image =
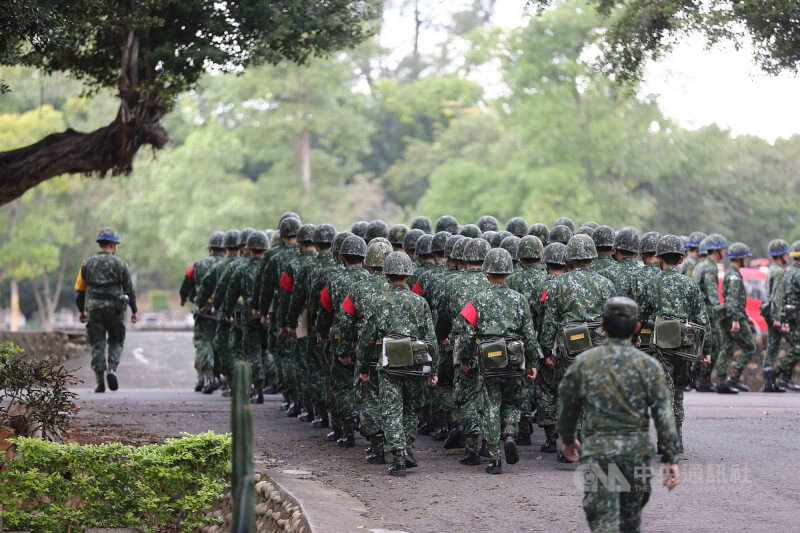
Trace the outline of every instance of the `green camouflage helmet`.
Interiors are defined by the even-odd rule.
[[[567,217],[560,217],[554,222],[553,226],[563,225],[569,228],[571,232],[575,232],[575,226],[574,222],[571,218]]]
[[[273,230],[269,239],[270,245],[270,247],[280,246],[282,243],[280,236],[278,231]]]
[[[595,228],[592,237],[597,248],[602,247],[609,248],[613,247],[615,235],[614,229],[606,225],[600,225]]]
[[[461,236],[462,238],[456,242],[453,248],[452,252],[450,256],[453,260],[460,261],[464,261],[464,254],[465,250],[468,245],[473,239]]]
[[[685,250],[681,238],[675,235],[667,234],[662,237],[658,242],[656,248],[656,256],[660,256],[668,254],[678,254],[685,257]]]
[[[535,236],[539,238],[543,245],[550,241],[548,241],[550,231],[547,226],[541,223],[535,223],[529,227],[528,234]]]
[[[332,242],[332,254],[339,254],[341,249],[342,243],[349,237],[355,235],[349,231],[345,231],[343,232],[337,233]]]
[[[688,250],[689,246],[689,236],[685,235],[681,235],[679,236],[683,244],[684,248],[684,250]]]
[[[594,242],[588,235],[574,235],[568,242],[565,254],[565,259],[568,263],[572,261],[581,260],[591,260],[598,257]]]
[[[519,217],[514,217],[507,221],[506,227],[505,229],[513,235],[520,238],[528,234],[528,226],[527,222],[523,219]]]
[[[648,232],[641,236],[639,254],[655,254],[656,252],[658,241],[662,238],[662,234],[658,232]]]
[[[222,248],[224,247],[223,243],[224,239],[224,233],[220,231],[215,231],[211,233],[209,238],[207,248]]]
[[[251,227],[247,227],[240,231],[239,240],[239,247],[246,247],[247,240],[250,234],[257,230]]]
[[[225,232],[224,237],[223,243],[225,248],[230,249],[234,249],[239,247],[239,230],[235,229],[230,229]]]
[[[491,238],[489,242],[492,248],[499,248],[503,240],[508,237],[513,235],[510,232],[503,230],[495,233]]]
[[[339,253],[341,255],[354,256],[364,258],[366,254],[367,245],[363,238],[356,235],[345,238],[342,244]]]
[[[109,242],[118,244],[121,242],[120,237],[118,231],[114,228],[110,226],[104,226],[98,233],[96,240],[96,242]]]
[[[501,243],[499,249],[504,249],[508,251],[513,259],[516,260],[518,259],[518,252],[519,244],[521,239],[513,234],[512,236],[506,237]]]
[[[591,227],[591,228],[596,230],[600,225],[599,223],[592,221],[586,221],[588,222],[584,222],[581,226]]]
[[[520,259],[533,260],[542,258],[544,246],[538,237],[531,235],[527,235],[520,240],[518,248],[518,258]]]
[[[382,237],[377,237],[370,241],[370,243],[377,242],[381,242],[387,244],[391,246],[391,243],[386,238]]]
[[[707,234],[701,231],[693,231],[689,236],[689,242],[688,244],[689,248],[699,248],[701,243],[707,236]]]
[[[459,241],[464,239],[464,237],[460,235],[452,235],[447,238],[445,244],[444,253],[446,257],[456,259],[453,255],[453,250],[455,246]]]
[[[413,264],[410,257],[406,254],[402,252],[391,252],[385,257],[383,271],[385,275],[406,276],[411,276],[414,272]]]
[[[701,248],[707,252],[726,248],[727,244],[725,237],[719,234],[714,233],[709,235],[701,241]]]
[[[728,251],[727,256],[731,259],[735,259],[753,256],[748,246],[741,242],[734,242],[728,247]]]
[[[800,257],[800,240],[795,240],[791,245],[789,253],[791,257],[795,259],[797,262]]]
[[[299,222],[302,218],[297,213],[290,211],[282,214],[279,219],[277,224],[276,229],[280,229],[280,224],[287,218],[296,218]]]
[[[640,236],[638,230],[632,227],[628,226],[617,231],[613,241],[613,247],[614,249],[631,253],[638,253],[640,245]]]
[[[544,250],[542,260],[545,264],[564,266],[566,265],[565,257],[566,247],[563,243],[555,242],[547,245]]]
[[[426,233],[433,233],[433,226],[431,222],[427,217],[423,216],[416,216],[412,221],[410,228],[412,229],[418,229]]]
[[[586,226],[582,226],[578,228],[577,228],[575,232],[575,234],[581,234],[586,235],[590,237],[593,237],[594,229],[590,227]]]
[[[458,233],[459,227],[458,221],[455,217],[448,215],[442,215],[437,221],[435,227],[435,233],[444,232],[448,232],[452,234]]]
[[[330,244],[335,236],[336,232],[335,228],[330,224],[322,224],[317,226],[314,232],[314,242],[318,244]]]
[[[375,268],[383,268],[386,256],[392,252],[392,246],[388,241],[384,242],[378,241],[378,237],[368,245],[365,260],[365,266]]]
[[[263,251],[268,249],[269,247],[268,239],[266,233],[261,231],[253,230],[248,237],[246,243],[246,248],[250,250],[258,252]]]
[[[446,231],[439,231],[433,235],[431,246],[431,253],[440,253],[444,252],[447,239],[452,235]]]
[[[484,273],[493,274],[512,274],[514,269],[512,255],[509,251],[503,248],[496,248],[488,251],[484,260],[482,269]]]
[[[548,242],[559,242],[566,245],[572,237],[573,233],[571,229],[567,226],[558,224],[560,225],[556,225],[550,230],[548,238]]]
[[[415,251],[417,241],[421,236],[425,234],[422,230],[416,228],[408,231],[404,240],[403,244],[403,248],[408,251],[413,252]]]
[[[387,224],[382,220],[372,220],[368,225],[366,232],[365,240],[369,243],[373,239],[377,237],[382,237],[387,238],[389,233],[389,228]]]
[[[352,225],[351,231],[353,234],[363,238],[366,236],[366,232],[369,222],[361,220],[363,221],[358,221]]]
[[[487,242],[479,238],[472,238],[464,249],[463,261],[473,263],[483,262],[488,252],[491,248]]]
[[[301,225],[301,223],[299,219],[289,217],[283,220],[281,223],[279,230],[281,238],[291,238],[296,237],[298,231]]]
[[[493,236],[498,232],[494,231],[485,231],[481,236],[481,238],[491,243],[491,240]]]
[[[397,246],[402,246],[405,238],[409,230],[409,228],[403,224],[397,224],[389,228],[388,239],[392,245]]]
[[[476,224],[481,230],[482,232],[491,231],[495,231],[495,232],[499,230],[499,225],[497,220],[494,216],[488,215],[482,215],[478,220]]]
[[[474,224],[465,224],[460,230],[460,234],[466,237],[473,238],[479,238],[482,236],[482,232],[478,226]]]
[[[433,235],[429,234],[425,234],[420,236],[416,243],[415,248],[415,253],[418,255],[432,255],[432,247]]]
[[[603,309],[603,319],[614,319],[632,322],[638,320],[638,305],[633,299],[623,296],[615,296],[608,299],[605,303]]]
[[[312,224],[303,224],[299,229],[297,233],[297,239],[296,239],[298,243],[313,244],[314,242],[314,235],[317,227]]]
[[[775,239],[769,242],[768,249],[768,255],[772,257],[779,256],[790,252],[789,244],[785,240],[781,239]]]

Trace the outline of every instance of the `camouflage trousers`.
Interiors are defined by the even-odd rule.
[[[293,395],[298,392],[297,369],[297,364],[299,356],[297,338],[286,336],[288,337],[279,337],[276,354],[278,354],[277,363],[280,367],[280,371],[282,382],[282,390],[288,394]]]
[[[315,339],[310,338],[308,356],[305,364],[307,372],[307,384],[309,388],[309,393],[312,403],[317,409],[318,413],[323,413],[327,410],[326,403],[326,389],[323,368],[323,345],[317,344]]]
[[[553,400],[557,414],[559,402],[558,390],[560,383],[569,367],[572,363],[566,357],[566,351],[560,340],[557,348],[557,352],[554,358],[554,367],[553,372],[554,376],[553,385]],[[583,440],[583,435],[582,430],[583,426],[584,412],[581,408],[576,426],[576,435],[578,440]],[[556,420],[559,417],[556,415]]]
[[[382,435],[383,431],[382,405],[380,395],[379,373],[375,367],[370,367],[369,375],[371,379],[367,382],[359,382],[358,386],[360,393],[360,432],[366,438],[371,440],[375,436]]]
[[[780,349],[781,342],[784,337],[788,339],[788,335],[782,332],[780,328],[776,328],[771,324],[768,323],[767,338],[767,345],[763,362],[763,367],[765,368],[774,367],[777,361]]]
[[[395,454],[401,453],[403,449],[409,448],[414,442],[425,382],[420,379],[390,376],[384,372],[380,372],[380,402],[382,406],[383,430],[386,447]]]
[[[331,391],[335,408],[336,417],[343,423],[354,419],[358,413],[356,402],[354,380],[354,364],[346,366],[341,363],[338,358],[334,358],[331,368]]]
[[[316,344],[312,337],[304,337],[296,339],[296,371],[298,387],[305,406],[308,408],[314,405],[314,395],[313,384],[311,379],[313,359],[315,355],[314,351]]]
[[[274,314],[270,314],[270,322],[267,328],[267,343],[266,353],[268,361],[265,364],[265,368],[270,368],[276,384],[281,392],[285,390],[283,386],[283,374],[281,366],[279,362],[280,357],[278,353],[279,335],[279,328],[275,319]]]
[[[685,419],[684,402],[684,389],[691,381],[691,363],[684,359],[677,357],[668,355],[664,355],[657,351],[655,355],[663,367],[665,374],[666,382],[673,408],[679,444],[678,452],[683,454],[682,429],[682,423]]]
[[[218,367],[215,360],[215,372],[226,376],[230,380],[232,376],[234,360],[229,348],[229,341],[232,325],[223,320],[218,320],[217,322],[214,340],[214,347],[215,357],[220,362]]]
[[[249,322],[242,327],[242,351],[243,359],[251,365],[251,374],[253,382],[256,383],[264,381],[265,375],[262,358],[263,340],[264,330],[260,323],[256,324]]]
[[[735,379],[739,379],[745,367],[755,354],[756,350],[756,346],[749,326],[746,320],[740,323],[740,330],[736,333],[731,333],[731,326],[732,322],[729,320],[723,320],[720,326],[722,343],[716,365],[718,379],[724,380],[727,375]],[[740,354],[734,360],[734,352],[738,346],[741,350]]]
[[[216,326],[216,322],[208,318],[195,317],[193,342],[195,349],[195,357],[194,364],[198,377],[212,378],[214,373],[214,354],[213,343]]]
[[[707,366],[697,362],[694,369],[697,373],[701,381],[706,382],[710,381],[712,371],[716,364],[718,357],[721,344],[721,334],[719,322],[717,315],[712,306],[706,305],[706,309],[708,316],[711,329],[710,334],[706,336],[705,343],[705,352],[711,356],[711,363]]]
[[[86,327],[88,344],[91,348],[91,366],[95,373],[103,372],[108,368],[116,370],[122,355],[126,331],[124,323],[124,312],[113,308],[92,309],[87,314],[87,322]],[[106,364],[106,345],[108,349],[108,364]]]
[[[484,408],[485,395],[483,389],[483,379],[476,368],[466,373],[457,368],[454,379],[454,400],[467,442],[465,447],[470,451],[478,451],[482,412]]]
[[[581,459],[582,465],[587,465],[592,471],[596,468],[608,478],[609,482],[604,482],[597,476],[584,476],[584,480],[591,483],[584,486],[583,506],[589,526],[593,532],[640,532],[642,510],[649,500],[651,472],[650,457],[612,457],[594,456]],[[620,474],[625,478],[620,480]]]
[[[555,425],[558,419],[558,410],[554,370],[541,363],[538,369],[538,375],[535,383],[534,394],[537,406],[536,415],[536,423],[545,430],[547,438],[556,438]]]
[[[228,346],[229,356],[234,363],[241,360],[246,360],[245,358],[243,346],[243,326],[234,322],[231,326],[228,337]]]
[[[485,397],[481,420],[481,429],[488,445],[490,454],[492,459],[499,459],[499,443],[501,435],[516,435],[518,423],[520,419],[521,407],[525,399],[526,387],[522,377],[512,379],[483,379]]]
[[[782,374],[788,379],[791,379],[795,367],[800,361],[800,322],[790,323],[790,331],[787,336],[787,340],[789,345],[786,355],[780,360],[777,366],[777,373]]]

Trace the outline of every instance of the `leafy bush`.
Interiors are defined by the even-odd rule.
[[[148,295],[151,308],[156,311],[167,310],[169,307],[169,291],[161,290],[151,290]]]
[[[163,525],[180,525],[185,532],[210,520],[203,514],[222,494],[229,465],[231,450],[231,436],[209,433],[185,436],[179,439],[168,439],[165,443],[135,447],[116,443],[97,445],[59,444],[38,439],[14,438],[18,454],[12,458],[0,458],[0,503],[5,527],[53,532],[73,530],[81,526],[98,527],[137,527],[150,532]]]
[[[25,434],[38,434],[47,439],[59,439],[68,426],[76,410],[75,401],[78,395],[68,390],[68,386],[76,384],[80,382],[58,362],[49,358],[40,358],[26,357],[22,350],[11,343],[0,344],[0,426],[9,425],[15,428],[19,434],[23,425]]]

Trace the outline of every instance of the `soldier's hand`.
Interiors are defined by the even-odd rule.
[[[731,331],[733,333],[737,333],[739,332],[741,328],[740,323],[738,320],[736,320],[732,322]]]
[[[225,321],[230,324],[231,323],[233,323],[233,318],[231,317],[225,317]]]
[[[212,306],[211,311],[210,309],[210,314],[212,315],[216,315],[217,313],[217,312],[216,308]]]
[[[262,316],[260,320],[261,324],[266,326],[267,324],[268,326],[268,317],[266,316]]]
[[[360,382],[365,382],[365,383],[370,381],[370,377],[368,373],[363,373],[359,375]]]
[[[428,377],[427,381],[430,386],[436,386],[438,382],[438,377],[436,376],[430,376],[432,377]]]
[[[136,324],[138,321],[138,315],[137,313],[133,313],[131,316],[131,322],[132,324]]]
[[[672,464],[663,467],[663,485],[670,491],[674,489],[678,484],[680,479],[680,475],[679,466],[676,464]]]
[[[82,323],[86,323],[87,321],[87,315],[85,312],[81,312],[79,316],[79,322]]]
[[[345,366],[346,366],[350,365],[351,361],[350,355],[345,357],[339,357],[339,361]]]
[[[537,369],[534,367],[532,367],[527,369],[527,379],[531,381],[535,380],[537,376]]]
[[[779,320],[775,320],[772,325],[773,325],[774,328],[781,328],[782,326],[781,322]]]
[[[259,311],[255,309],[251,309],[251,314],[254,318],[255,317],[259,316]]]
[[[180,306],[185,306],[185,300],[181,300],[180,302]]]
[[[443,338],[445,339],[440,340],[440,344],[443,345],[449,345],[450,343],[450,338],[448,337]]]
[[[563,445],[562,451],[565,458],[569,461],[573,463],[577,463],[580,459],[581,444],[579,440],[575,440],[573,444],[569,445]]]
[[[707,366],[711,364],[711,358],[710,354],[705,354],[700,360],[700,361],[702,364]]]
[[[290,337],[296,337],[296,328],[287,328],[287,332]]]
[[[280,334],[279,332],[280,337],[285,338],[288,336],[288,329],[287,327],[283,327],[281,328],[280,329]]]
[[[461,363],[460,366],[460,368],[463,373],[468,373],[471,369],[470,365],[468,365]]]
[[[544,359],[544,363],[548,368],[553,369],[554,367],[554,361],[552,357],[547,357]]]
[[[783,323],[781,326],[781,330],[783,333],[787,333],[790,331],[790,327],[788,323]]]

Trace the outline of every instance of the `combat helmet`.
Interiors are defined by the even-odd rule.
[[[409,230],[404,240],[403,244],[403,248],[407,251],[411,252],[415,252],[416,244],[417,240],[426,233],[419,228]]]
[[[600,225],[595,228],[594,232],[591,236],[594,241],[597,248],[603,247],[604,248],[612,248],[614,244],[615,234],[614,229],[606,225]]]
[[[444,251],[444,255],[448,258],[453,258],[452,255],[453,249],[456,243],[465,238],[460,235],[452,235],[447,238],[445,244]]]
[[[411,276],[414,272],[413,264],[410,257],[406,254],[402,252],[391,252],[385,257],[383,271],[385,275],[406,276]]]
[[[269,245],[266,233],[261,231],[253,230],[249,235],[245,244],[246,248],[256,252],[260,252],[268,249]]]
[[[581,234],[586,235],[590,237],[593,237],[594,229],[590,227],[586,226],[582,226],[578,228],[577,228],[574,234]]]
[[[483,262],[488,252],[491,248],[489,244],[485,240],[477,238],[469,241],[464,250],[463,255],[463,261],[470,263],[474,263]]]
[[[332,242],[332,253],[335,255],[339,254],[341,249],[342,244],[346,239],[354,234],[348,230],[343,232],[337,233]]]
[[[789,244],[785,240],[781,239],[775,239],[769,242],[768,249],[768,255],[772,257],[779,256],[789,252],[790,250]]]
[[[478,220],[476,224],[481,230],[482,232],[491,231],[498,231],[499,227],[497,219],[493,216],[489,215],[482,215]]]
[[[314,232],[314,242],[318,244],[331,244],[336,234],[336,229],[330,224],[322,224],[317,226]]]
[[[598,257],[594,242],[588,235],[574,235],[567,244],[565,255],[565,259],[568,263],[572,261],[581,260],[591,260]]]
[[[489,250],[486,254],[482,268],[483,272],[490,274],[497,274],[501,275],[514,273],[512,254],[503,247]]]
[[[415,247],[415,251],[416,255],[432,255],[432,243],[434,236],[430,234],[425,234],[420,236],[416,243]]]
[[[640,236],[638,230],[632,227],[628,226],[617,231],[613,241],[613,249],[631,253],[638,253],[640,246]]]
[[[709,252],[711,251],[723,249],[727,247],[727,243],[725,237],[720,234],[714,233],[710,234],[701,241],[701,248]]]
[[[277,224],[276,229],[280,229],[280,224],[287,218],[295,218],[299,221],[301,221],[301,219],[300,215],[294,212],[290,211],[289,212],[285,212],[280,216]]]
[[[313,244],[314,242],[314,236],[316,228],[313,224],[303,224],[298,230],[296,239],[298,243]]]
[[[459,230],[459,226],[458,222],[456,218],[450,215],[442,215],[437,221],[435,227],[435,233],[444,232],[448,232],[452,234],[456,234]]]
[[[705,232],[699,231],[693,231],[689,236],[689,240],[688,244],[689,248],[698,248],[703,240],[707,236]]]
[[[600,224],[594,221],[586,221],[588,222],[584,222],[581,226],[590,227],[596,230],[600,225]]]
[[[541,223],[535,223],[529,227],[528,234],[535,236],[539,238],[543,245],[548,242],[549,236],[550,231],[547,226]]]
[[[792,242],[789,253],[791,257],[797,260],[800,258],[800,240],[799,240]]]
[[[735,259],[753,256],[748,246],[741,242],[734,242],[728,247],[728,251],[727,256],[731,259]]]
[[[519,259],[533,260],[542,258],[544,248],[541,241],[538,237],[531,235],[527,235],[520,240],[518,247],[518,252],[517,254]]]
[[[542,261],[546,264],[550,264],[562,266],[562,267],[566,265],[565,257],[566,245],[558,242],[547,244],[542,255]]]
[[[120,244],[120,237],[118,231],[114,228],[110,226],[104,226],[98,233],[96,240],[97,243],[104,242],[109,242],[117,244]]]
[[[494,231],[485,231],[481,236],[481,238],[491,243],[491,240],[493,236],[498,232]]]
[[[571,218],[567,217],[560,217],[554,222],[553,226],[562,225],[567,226],[570,230],[570,231],[574,233],[575,229],[575,225],[573,220]]]
[[[679,236],[683,244],[684,248],[684,250],[688,250],[689,248],[689,240],[690,240],[688,235],[681,235]]]
[[[402,247],[406,236],[409,230],[409,228],[403,224],[397,224],[389,228],[388,239],[393,246],[397,246]]]
[[[656,248],[656,256],[660,256],[670,254],[677,254],[683,256],[687,255],[686,254],[683,243],[681,238],[675,235],[667,234],[662,237],[658,242]]]
[[[239,243],[238,243],[240,248],[246,246],[247,240],[250,234],[256,230],[251,227],[247,227],[240,231],[239,238]]]
[[[285,239],[288,238],[292,238],[296,236],[301,224],[299,220],[295,218],[289,217],[282,221],[279,229],[280,237]]]
[[[566,245],[572,237],[573,233],[571,229],[567,226],[561,224],[557,224],[550,230],[548,238],[548,242],[559,242]]]
[[[386,256],[392,252],[392,246],[388,241],[384,242],[375,239],[368,245],[366,253],[365,266],[373,268],[383,268]]]
[[[662,234],[658,232],[652,231],[646,233],[641,237],[640,244],[639,253],[643,255],[646,254],[655,254],[658,242],[662,238]]]
[[[464,261],[464,251],[466,247],[473,239],[465,237],[459,235],[460,239],[454,242],[453,248],[449,257],[456,261]]]
[[[366,254],[367,245],[363,238],[356,235],[347,237],[342,243],[339,253],[341,255],[354,256],[364,258]]]
[[[270,237],[270,247],[282,246],[283,242],[280,237],[279,232],[275,230],[273,230]]]
[[[521,239],[516,236],[512,235],[503,239],[500,245],[500,249],[504,249],[508,251],[513,259],[516,260],[518,259],[518,250]]]
[[[369,223],[366,232],[365,240],[369,243],[373,239],[377,237],[381,237],[388,238],[389,228],[387,224],[382,220],[374,220]]]
[[[411,229],[418,229],[426,233],[433,233],[433,227],[431,221],[427,217],[423,216],[416,216],[412,221],[411,225]]]
[[[431,248],[431,253],[440,253],[444,252],[446,243],[451,234],[446,231],[439,231],[434,234],[432,239]]]
[[[219,249],[224,247],[224,233],[220,231],[215,231],[211,233],[209,238],[207,248],[212,249],[210,248],[215,248]]]
[[[351,231],[353,234],[363,238],[366,236],[366,231],[369,223],[363,220],[355,222],[351,228]]]
[[[235,229],[230,229],[225,232],[223,241],[225,249],[234,249],[239,247],[239,230]]]
[[[520,238],[528,234],[528,226],[527,222],[523,219],[519,217],[514,217],[507,221],[505,230]]]
[[[497,231],[491,238],[489,242],[492,248],[498,248],[501,244],[504,239],[512,235],[510,232],[504,230],[500,231]]]
[[[603,319],[616,319],[628,322],[634,322],[638,320],[638,304],[631,298],[623,296],[613,296],[604,303],[603,310]]]
[[[474,238],[479,238],[482,236],[482,232],[478,226],[474,224],[466,224],[461,228],[459,233],[465,237]]]

